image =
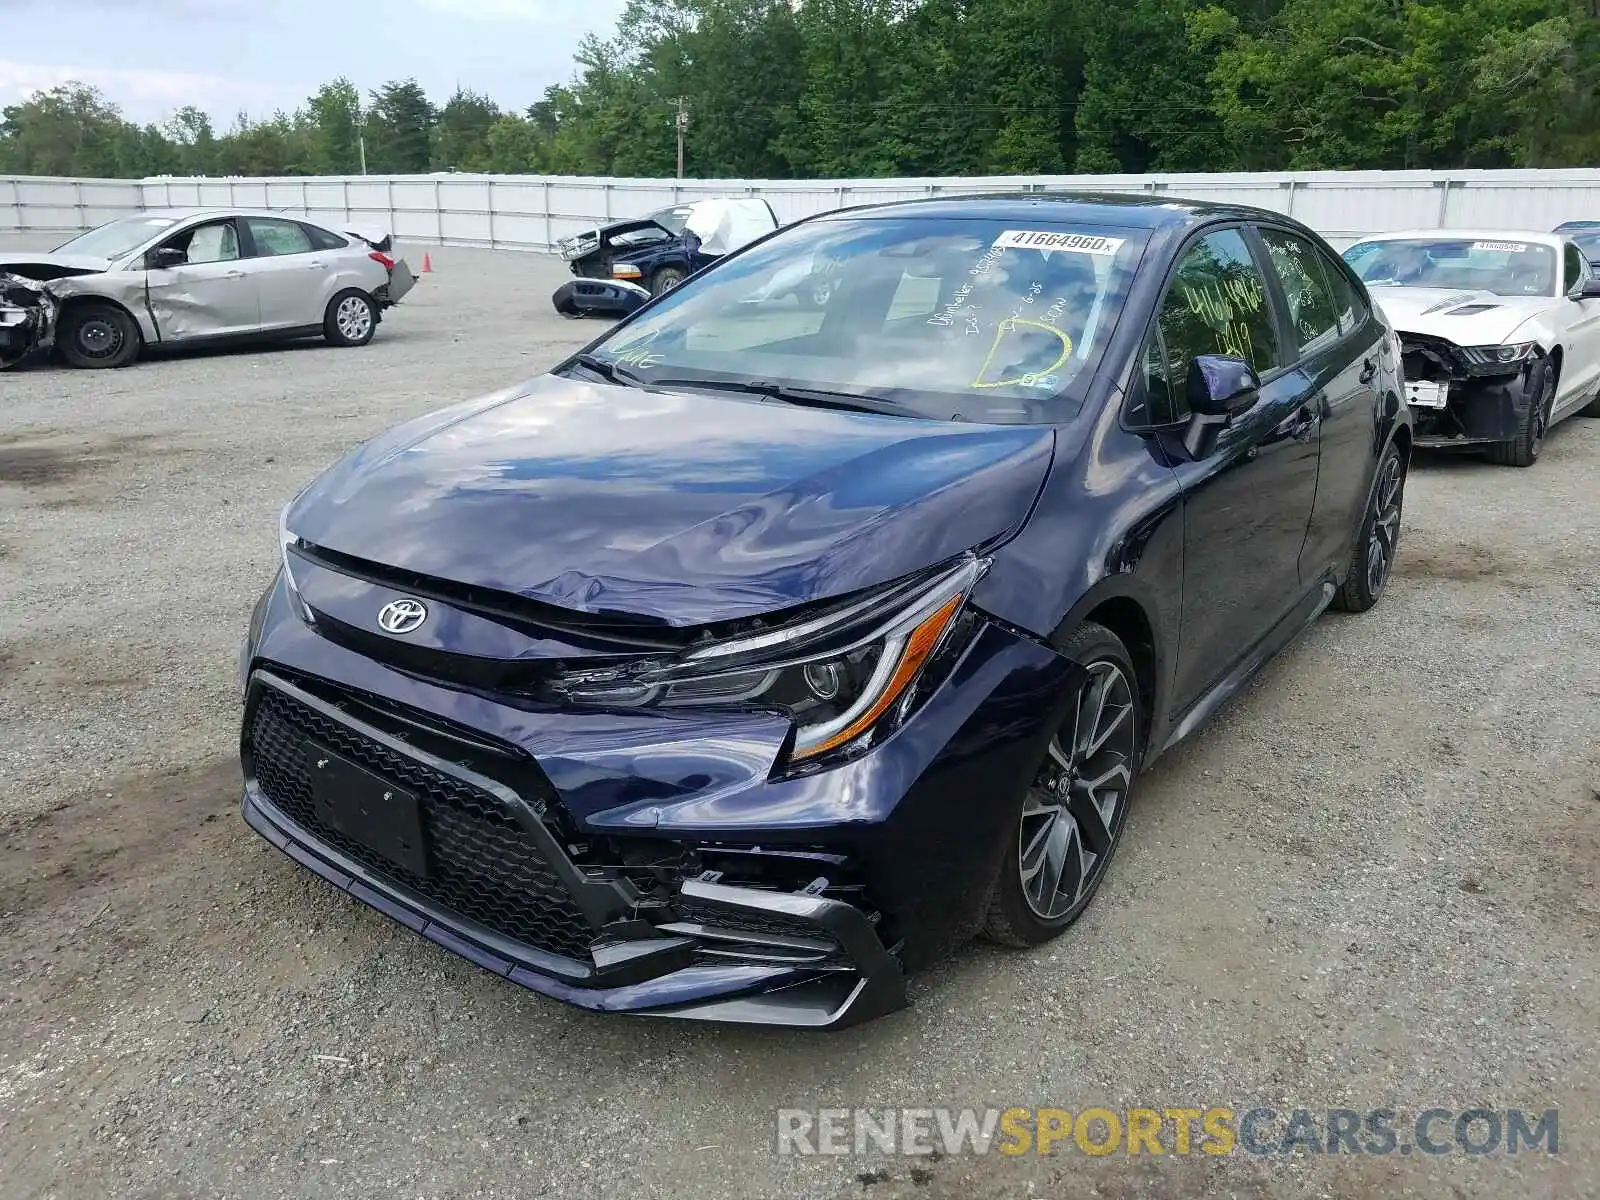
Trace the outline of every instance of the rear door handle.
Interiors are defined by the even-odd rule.
[[[309,269],[314,269],[319,270],[326,269],[326,265],[324,262],[313,260],[308,265]]]
[[[1362,371],[1360,375],[1360,382],[1363,384],[1371,384],[1377,373],[1377,367],[1375,361],[1370,358],[1364,361]]]
[[[226,273],[225,278],[229,278],[231,279],[244,277],[245,273],[241,270],[231,270]]]
[[[1308,440],[1318,425],[1320,417],[1319,412],[1310,405],[1303,405],[1297,412],[1287,431],[1290,437],[1301,440]]]

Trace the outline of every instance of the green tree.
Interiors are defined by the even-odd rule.
[[[375,173],[416,174],[429,172],[431,163],[431,136],[437,117],[437,111],[414,78],[387,84],[371,94],[371,103],[365,122],[369,170]]]
[[[439,111],[433,131],[432,162],[434,169],[479,172],[489,169],[490,156],[489,133],[502,114],[497,105],[487,97],[471,91],[460,88]]]
[[[310,126],[309,151],[311,168],[318,174],[346,175],[359,173],[361,167],[360,138],[363,120],[360,93],[348,79],[341,77],[320,87],[307,103],[306,118]]]

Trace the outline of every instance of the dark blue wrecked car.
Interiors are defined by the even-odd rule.
[[[649,303],[544,376],[402,425],[350,453],[287,506],[281,522],[282,568],[255,610],[241,653],[243,816],[255,830],[305,867],[393,919],[513,982],[591,1010],[819,1027],[843,1027],[904,1005],[906,976],[977,934],[1020,948],[1056,939],[1085,911],[1117,851],[1140,774],[1330,605],[1359,613],[1379,603],[1395,560],[1411,435],[1395,337],[1340,257],[1300,224],[1265,211],[1157,199],[995,196],[880,205],[809,219],[752,244]],[[834,264],[826,304],[772,295],[774,278],[817,260]]]
[[[673,288],[694,273],[779,227],[777,218],[768,202],[757,197],[701,199],[677,205],[638,219],[615,222],[561,240],[557,247],[576,279],[558,288],[551,299],[556,310],[567,316],[620,316],[632,311],[645,299]]]

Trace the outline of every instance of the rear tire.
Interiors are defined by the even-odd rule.
[[[1487,450],[1487,460],[1498,465],[1526,468],[1536,463],[1549,428],[1549,418],[1555,395],[1556,374],[1553,361],[1543,357],[1530,368],[1528,389],[1530,396],[1516,436],[1510,440],[1491,444]]]
[[[330,301],[325,314],[324,333],[326,340],[332,345],[340,347],[355,347],[367,345],[374,336],[378,322],[378,314],[372,299],[363,292],[351,289],[340,293]]]
[[[1087,622],[1074,632],[1060,651],[1085,671],[1061,728],[1053,737],[1034,781],[1017,801],[983,932],[989,940],[1015,947],[1035,947],[1060,935],[1082,914],[1096,893],[1118,844],[1125,824],[1133,778],[1143,751],[1142,711],[1136,672],[1127,648],[1108,628]]]
[[[1400,532],[1406,474],[1406,464],[1397,445],[1390,443],[1380,461],[1371,499],[1351,556],[1345,580],[1335,598],[1336,607],[1346,612],[1363,614],[1377,604],[1393,571]]]
[[[111,369],[125,367],[136,359],[142,347],[142,336],[136,323],[128,313],[115,305],[100,303],[83,303],[70,308],[62,321],[57,342],[63,359],[72,367],[82,369]]]

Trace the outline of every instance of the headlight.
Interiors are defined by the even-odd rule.
[[[293,575],[290,548],[299,545],[300,540],[290,529],[288,523],[288,513],[299,497],[285,505],[280,514],[279,527],[280,559],[287,592],[296,611],[306,623],[314,623],[313,615],[300,594]]]
[[[1536,341],[1515,344],[1492,346],[1466,347],[1462,348],[1462,353],[1473,365],[1490,366],[1516,364],[1529,358],[1537,347]]]
[[[240,646],[237,670],[240,695],[242,700],[247,692],[250,669],[260,638],[268,605],[276,584],[275,578],[273,582],[259,597],[253,609],[245,635]]]
[[[825,615],[755,635],[714,643],[674,657],[635,661],[618,667],[570,672],[546,687],[553,699],[574,704],[612,707],[698,707],[733,706],[772,709],[791,717],[796,727],[791,761],[806,760],[847,746],[871,732],[900,702],[910,698],[913,683],[955,631],[969,595],[989,564],[973,556],[935,578],[893,588]]]

